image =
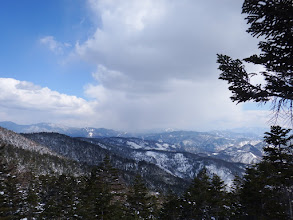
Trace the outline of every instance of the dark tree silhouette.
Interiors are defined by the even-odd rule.
[[[278,126],[272,126],[270,132],[266,132],[265,140],[266,146],[264,147],[265,155],[262,161],[250,168],[246,169],[246,173],[240,190],[240,199],[245,215],[249,216],[249,219],[293,219],[292,203],[293,181],[293,153],[292,149],[293,147],[292,142],[293,136],[289,134],[290,129],[283,129]]]
[[[247,15],[246,19],[250,27],[246,31],[255,37],[260,37],[264,40],[259,42],[258,46],[261,51],[260,55],[253,55],[242,60],[232,58],[226,55],[218,54],[218,58],[219,68],[222,72],[219,79],[225,80],[230,84],[229,89],[233,94],[231,97],[232,101],[239,103],[243,102],[252,101],[260,103],[272,102],[272,109],[274,113],[274,118],[276,122],[279,116],[286,120],[290,121],[292,126],[293,118],[293,114],[292,110],[293,102],[293,5],[292,0],[245,0],[242,9],[242,13]],[[258,73],[248,73],[245,68],[243,61],[254,64],[263,66],[265,71]],[[250,80],[252,77],[259,74],[263,75],[264,79],[264,84],[252,84]]]

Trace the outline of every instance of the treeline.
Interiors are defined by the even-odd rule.
[[[15,165],[6,163],[2,155],[0,165],[0,219],[112,219],[164,219],[168,220],[183,219],[292,219],[293,165],[292,143],[293,137],[288,130],[274,125],[270,132],[266,133],[265,140],[267,144],[264,150],[266,154],[261,163],[248,168],[244,176],[235,178],[232,188],[228,190],[224,182],[216,175],[210,175],[205,169],[201,170],[190,186],[185,191],[182,195],[176,195],[171,192],[167,195],[149,192],[141,177],[137,176],[131,185],[126,185],[116,169],[111,166],[110,160],[107,156],[101,165],[94,168],[88,176],[75,177],[67,175],[41,175],[37,176],[30,173],[16,173]]]

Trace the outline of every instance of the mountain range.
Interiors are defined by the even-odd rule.
[[[0,126],[4,127],[18,133],[54,132],[67,135],[71,137],[96,138],[108,138],[108,141],[119,145],[119,141],[122,141],[124,145],[133,148],[147,148],[179,152],[186,152],[198,154],[204,154],[208,156],[224,160],[230,162],[237,162],[247,164],[252,164],[260,161],[263,153],[262,151],[263,145],[261,131],[265,129],[242,129],[245,131],[258,131],[254,133],[245,132],[245,133],[234,132],[230,130],[222,131],[201,132],[191,131],[170,131],[158,133],[152,133],[138,134],[118,131],[102,128],[78,128],[62,126],[54,124],[44,123],[29,125],[19,125],[12,122],[0,122]],[[127,138],[118,140],[113,138]],[[235,129],[238,131],[241,129]]]
[[[110,156],[113,166],[120,169],[126,179],[131,180],[136,173],[141,174],[152,189],[160,190],[170,188],[175,191],[180,191],[183,185],[187,185],[197,174],[201,169],[205,167],[211,175],[216,174],[222,178],[230,187],[235,175],[242,175],[247,165],[259,162],[263,154],[262,150],[263,144],[260,134],[244,133],[237,133],[230,131],[216,131],[206,132],[184,131],[170,131],[158,133],[134,134],[101,128],[72,128],[43,123],[32,125],[20,125],[10,122],[0,122],[0,126],[4,127],[15,132],[1,128],[0,133],[0,139],[16,148],[53,157],[63,160],[69,161],[77,167],[71,170],[79,170],[78,173],[87,172],[86,166],[91,166],[98,165],[106,155]]]
[[[128,137],[132,135],[125,132],[120,132],[109,129],[101,128],[94,128],[88,127],[84,128],[66,127],[68,126],[59,125],[51,123],[42,123],[27,125],[21,125],[8,121],[2,121],[4,122],[0,122],[0,126],[13,131],[17,133],[27,133],[48,132],[54,132],[67,135],[73,137],[103,137],[124,136]]]
[[[54,132],[63,134],[74,137],[142,137],[146,135],[150,137],[153,135],[158,135],[162,134],[167,133],[177,132],[177,130],[171,129],[169,128],[162,131],[139,133],[133,133],[122,131],[116,131],[111,129],[101,128],[86,127],[84,128],[70,127],[58,124],[50,123],[41,123],[26,125],[22,125],[9,121],[0,121],[0,126],[8,129],[13,131],[17,133],[25,133],[48,132]],[[264,128],[250,128],[245,127],[241,128],[237,128],[225,130],[217,131],[218,130],[207,132],[212,133],[219,136],[228,137],[235,137],[235,135],[239,137],[256,138],[262,138],[264,133],[268,130]]]

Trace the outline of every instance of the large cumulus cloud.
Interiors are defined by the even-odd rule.
[[[238,56],[250,54],[255,48],[255,42],[245,31],[246,26],[241,13],[241,1],[228,0],[224,1],[201,1],[185,0],[181,1],[163,0],[158,1],[150,0],[136,1],[132,0],[120,1],[98,1],[90,0],[90,6],[94,13],[100,16],[101,23],[87,41],[76,44],[76,50],[79,55],[86,60],[97,64],[101,64],[112,70],[117,70],[139,82],[150,80],[163,81],[170,78],[189,79],[205,79],[216,76],[216,53],[228,52]]]
[[[75,47],[76,54],[86,61],[96,65],[97,69],[93,76],[95,82],[91,83],[85,87],[85,91],[88,96],[99,101],[99,111],[103,113],[108,120],[109,126],[129,129],[170,127],[184,129],[208,129],[240,126],[263,125],[265,118],[263,112],[243,112],[241,105],[237,106],[228,99],[230,95],[224,82],[219,82],[216,60],[216,53],[228,53],[237,57],[247,56],[256,51],[256,41],[245,32],[246,25],[241,12],[242,1],[229,0],[221,1],[204,1],[184,0],[180,1],[166,0],[145,0],[141,1],[129,0],[103,1],[89,0],[89,6],[93,15],[93,20],[97,21],[95,31],[86,41],[77,43]]]
[[[92,73],[84,72],[92,75],[92,81],[83,86],[87,100],[53,91],[48,88],[41,88],[31,83],[9,79],[0,79],[1,94],[0,99],[0,117],[22,123],[46,121],[66,123],[66,125],[104,127],[116,129],[136,131],[148,129],[160,129],[170,127],[178,129],[189,129],[204,130],[246,126],[263,126],[266,120],[266,112],[253,110],[244,111],[241,105],[236,105],[229,100],[230,94],[225,83],[219,80],[216,61],[216,53],[223,53],[240,58],[248,56],[253,53],[257,52],[257,41],[245,32],[247,28],[241,12],[242,0],[225,0],[221,1],[209,0],[202,1],[193,0],[88,0],[87,2],[92,24],[87,40],[76,39],[76,44],[72,47],[68,44],[55,41],[54,35],[41,38],[40,43],[46,46],[56,55],[65,57],[66,64],[70,66],[70,60],[80,59],[95,66],[96,70]]]

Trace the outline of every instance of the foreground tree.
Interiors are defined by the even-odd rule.
[[[113,168],[110,162],[110,157],[106,156],[100,166],[94,168],[91,173],[90,177],[84,177],[81,181],[82,183],[79,190],[79,199],[77,207],[77,214],[79,217],[79,219],[109,219],[113,220],[118,219],[125,219],[126,211],[124,208],[123,204],[125,200],[123,191],[125,191],[124,185],[120,182],[118,172],[115,168]]]
[[[270,132],[265,132],[266,136],[264,137],[266,144],[264,148],[265,154],[266,154],[263,159],[263,163],[269,167],[269,174],[266,176],[268,185],[268,183],[274,186],[279,193],[281,197],[279,201],[285,209],[286,215],[293,219],[293,211],[292,207],[293,191],[293,136],[290,129],[284,129],[279,126],[272,126]]]
[[[247,14],[246,20],[250,26],[247,32],[251,34],[255,37],[262,37],[263,41],[259,42],[258,46],[261,52],[259,55],[253,55],[242,60],[232,58],[226,55],[218,55],[219,68],[222,72],[219,78],[226,81],[230,84],[229,88],[232,92],[231,100],[238,103],[250,101],[261,103],[271,102],[276,123],[280,115],[282,120],[289,121],[293,126],[293,115],[292,111],[293,105],[293,4],[292,0],[245,0],[242,9],[242,13]],[[234,209],[233,214],[236,217],[251,219],[293,219],[292,208],[293,174],[292,147],[292,136],[289,129],[284,129],[278,126],[272,126],[270,132],[267,132],[265,138],[266,145],[264,149],[265,155],[261,163],[247,169],[243,180],[237,183],[234,192],[235,197],[232,203]],[[256,65],[260,65],[266,70],[259,73],[248,73],[243,62],[248,62]],[[251,78],[260,73],[264,79],[264,83],[260,84],[255,84],[251,83]]]
[[[278,126],[272,126],[271,131],[266,133],[265,140],[266,146],[264,147],[265,155],[262,162],[246,170],[246,172],[240,194],[240,202],[243,208],[243,213],[251,219],[293,219],[292,210],[293,173],[293,162],[292,158],[293,154],[293,142],[292,144],[293,136],[289,134],[290,130],[288,129],[283,129]]]
[[[222,219],[228,215],[226,211],[226,207],[228,207],[227,194],[225,187],[226,187],[224,183],[220,178],[220,177],[214,174],[211,178],[208,174],[206,169],[202,169],[199,173],[194,179],[191,185],[183,196],[182,201],[183,210],[182,213],[183,219]]]
[[[282,128],[279,126],[272,126],[270,132],[266,132],[265,135],[264,139],[267,145],[263,148],[266,154],[263,158],[264,161],[268,163],[273,164],[276,171],[277,172],[283,176],[280,180],[280,181],[284,180],[285,182],[288,178],[286,172],[291,170],[293,165],[293,160],[292,156],[293,148],[293,135],[290,135],[290,133],[291,129],[286,129]]]
[[[164,220],[175,220],[182,219],[182,199],[177,195],[172,192],[168,192],[167,197],[166,195],[165,200],[161,207],[160,212],[159,219]]]
[[[149,191],[143,181],[141,176],[137,175],[134,181],[134,182],[133,186],[127,198],[129,205],[129,215],[128,219],[156,219],[156,205],[155,198],[149,194]]]
[[[261,37],[265,40],[259,42],[258,46],[261,51],[261,55],[253,55],[242,60],[232,58],[226,55],[218,55],[219,68],[222,72],[219,79],[225,80],[230,84],[229,89],[233,94],[231,97],[232,101],[239,103],[249,101],[264,103],[271,101],[273,104],[273,109],[276,119],[280,116],[284,116],[286,120],[293,122],[292,112],[293,100],[293,5],[292,0],[245,0],[242,9],[242,13],[247,14],[246,20],[250,26],[247,31],[255,37]],[[245,68],[243,61],[254,64],[261,65],[265,68],[265,71],[258,73],[248,73]],[[264,75],[264,84],[251,84],[251,78],[258,74]]]

